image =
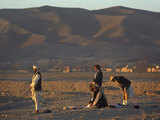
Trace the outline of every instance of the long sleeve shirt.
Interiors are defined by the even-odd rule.
[[[100,70],[96,72],[94,77],[93,82],[94,82],[98,85],[99,85],[100,88],[102,85],[103,79],[103,75],[102,70],[101,72]]]
[[[124,88],[128,88],[131,84],[131,81],[122,76],[116,76],[112,79],[116,81],[117,81],[121,89],[122,88],[124,91]]]

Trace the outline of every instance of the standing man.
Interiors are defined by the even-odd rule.
[[[94,69],[96,73],[95,73],[93,81],[89,83],[91,84],[89,86],[91,93],[92,91],[92,96],[88,105],[86,106],[89,107],[95,107],[99,108],[106,107],[108,105],[107,102],[107,101],[104,94],[102,87],[103,78],[103,74],[101,70],[101,66],[99,65],[94,65]]]
[[[34,73],[32,77],[32,83],[30,84],[32,95],[32,100],[34,101],[35,107],[35,113],[39,113],[39,108],[40,104],[39,106],[40,102],[39,104],[40,100],[42,87],[41,82],[41,74],[39,70],[40,69],[36,67],[38,66],[33,65],[33,71]]]
[[[103,78],[103,74],[101,68],[101,66],[99,65],[94,65],[94,71],[96,72],[94,76],[93,82],[99,86],[100,88],[102,86]]]
[[[110,81],[115,82],[117,82],[119,86],[122,90],[123,94],[123,100],[122,104],[125,105],[127,105],[127,101],[130,96],[131,93],[129,92],[132,92],[131,89],[132,91],[131,86],[131,81],[122,76],[113,76],[115,77],[111,76],[110,77]]]

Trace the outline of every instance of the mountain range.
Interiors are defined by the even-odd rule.
[[[71,64],[94,63],[104,63],[108,64],[123,63],[134,63],[144,61],[148,63],[159,63],[160,59],[159,53],[160,51],[160,13],[136,9],[129,8],[121,6],[117,6],[109,8],[97,10],[90,10],[78,8],[63,8],[48,6],[42,6],[42,7],[22,9],[0,9],[0,61],[1,63],[9,61],[12,62],[29,62],[33,63],[40,60],[52,60],[61,59],[65,63]]]

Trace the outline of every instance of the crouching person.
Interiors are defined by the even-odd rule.
[[[40,69],[36,67],[38,66],[33,65],[33,71],[34,73],[32,77],[32,83],[30,84],[32,96],[32,100],[34,101],[35,107],[35,113],[39,113],[39,111],[40,107],[39,109],[40,105],[41,93],[42,88],[41,81],[41,74],[39,70]]]
[[[94,83],[90,83],[89,87],[92,95],[88,105],[87,107],[90,107],[103,108],[108,106],[107,100],[104,94],[104,92],[103,88],[98,86],[93,82]]]
[[[102,73],[100,65],[94,65],[94,69],[96,73],[95,74],[94,78],[92,82],[90,82],[89,87],[90,90],[92,95],[88,105],[86,106],[89,107],[93,107],[102,108],[108,106],[107,102],[107,98],[106,100],[102,86],[103,77],[103,73]]]
[[[110,76],[110,81],[115,82],[117,82],[119,86],[122,90],[123,94],[122,104],[125,105],[127,105],[128,101],[128,98],[132,96],[133,95],[133,91],[131,85],[131,81],[122,76]]]

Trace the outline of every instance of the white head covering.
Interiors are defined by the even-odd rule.
[[[33,69],[38,69],[37,66],[33,65]]]

